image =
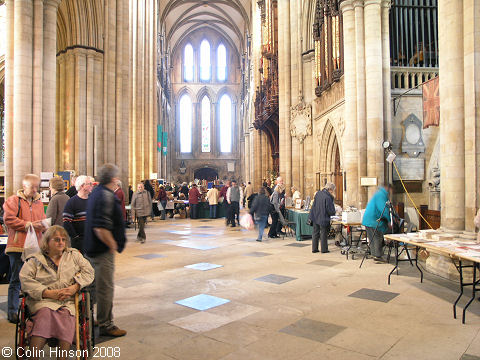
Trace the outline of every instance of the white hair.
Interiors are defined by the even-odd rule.
[[[326,183],[324,187],[324,189],[331,191],[335,191],[336,189],[336,188],[335,184],[331,183]]]
[[[81,187],[89,180],[90,180],[90,177],[85,175],[81,175],[77,177],[76,176],[75,182],[75,186],[77,191],[80,191]]]

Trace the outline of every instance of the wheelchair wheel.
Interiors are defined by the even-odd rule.
[[[88,350],[82,352],[82,358],[86,360],[93,354],[94,341],[93,316],[93,312],[91,308],[90,299],[90,294],[82,291],[81,296],[81,300],[79,306],[79,317],[80,325],[79,323],[81,350]]]
[[[25,359],[27,358],[25,354],[28,345],[27,340],[26,328],[27,314],[26,305],[25,301],[26,301],[25,297],[22,297],[20,305],[18,311],[18,321],[16,325],[15,348],[16,355],[16,359]]]

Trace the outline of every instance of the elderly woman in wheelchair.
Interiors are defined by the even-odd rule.
[[[79,290],[92,283],[94,279],[94,271],[88,260],[86,260],[78,250],[69,247],[69,236],[65,229],[59,226],[52,226],[43,235],[40,252],[33,255],[27,259],[20,272],[20,278],[22,291],[26,296],[26,304],[30,312],[33,325],[27,332],[31,350],[42,350],[48,339],[57,339],[60,350],[69,350],[74,339],[76,330],[75,305],[74,297]]]

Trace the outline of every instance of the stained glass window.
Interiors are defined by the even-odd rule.
[[[192,102],[189,95],[185,94],[181,98],[179,103],[180,121],[180,151],[183,153],[190,153],[192,150]]]
[[[226,49],[224,45],[220,44],[217,49],[217,77],[218,81],[225,81],[226,79],[226,73],[227,69],[226,60]]]
[[[210,136],[211,104],[209,98],[206,96],[204,96],[201,102],[201,115],[202,133],[201,137],[202,141],[202,152],[210,152]]]
[[[220,126],[220,151],[224,153],[232,151],[232,102],[230,97],[226,94],[221,97],[220,102],[220,111],[219,120]]]
[[[187,81],[193,81],[194,73],[194,59],[193,48],[191,44],[187,44],[184,49],[184,80]]]
[[[207,40],[203,40],[201,43],[200,48],[200,78],[202,81],[206,81],[210,80],[211,74],[211,69],[210,48],[210,44]]]

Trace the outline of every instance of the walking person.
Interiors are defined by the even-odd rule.
[[[280,221],[281,225],[286,225],[286,222],[284,218],[280,208],[281,204],[281,195],[285,189],[285,186],[282,184],[278,184],[274,189],[272,194],[270,197],[270,203],[272,204],[271,208],[271,212],[272,222],[268,234],[269,238],[278,238],[279,236],[277,231],[277,227]]]
[[[122,253],[126,243],[125,226],[119,200],[115,197],[114,188],[120,172],[118,167],[112,164],[105,164],[99,170],[98,178],[99,184],[91,193],[88,200],[86,220],[84,245],[86,254],[93,265],[95,273],[97,308],[97,318],[101,335],[117,337],[126,335],[126,331],[118,328],[114,323],[113,318],[114,279],[115,263],[115,252]]]
[[[221,189],[220,191],[219,198],[223,204],[226,221],[226,225],[227,227],[230,223],[230,217],[231,219],[230,210],[230,206],[227,200],[226,195],[231,183],[229,182],[231,181],[227,181]]]
[[[147,217],[151,214],[152,206],[152,199],[149,192],[145,190],[143,182],[137,185],[137,192],[134,193],[132,199],[131,208],[135,215],[137,219],[139,231],[138,232],[136,241],[141,243],[145,243],[146,239],[145,228],[145,224]]]
[[[83,175],[77,177],[76,184],[77,195],[73,196],[66,204],[63,213],[63,226],[67,231],[70,237],[71,247],[75,248],[84,254],[84,248],[83,244],[84,240],[84,236],[88,198],[93,188],[93,179],[87,176]]]
[[[254,192],[253,186],[252,185],[249,181],[245,188],[244,193],[244,199],[246,200],[244,206],[249,207],[250,203],[250,199],[252,195]]]
[[[164,186],[162,185],[160,185],[158,194],[157,199],[160,203],[163,209],[161,211],[161,220],[165,220],[166,218],[166,207],[168,199],[166,190]]]
[[[266,196],[267,190],[263,187],[261,187],[258,194],[255,198],[253,202],[249,212],[252,217],[257,220],[259,233],[256,241],[261,242],[263,238],[263,234],[268,221],[268,217],[270,212],[270,199]]]
[[[51,198],[46,211],[46,217],[51,219],[51,226],[56,225],[63,226],[63,214],[64,208],[70,197],[64,193],[64,180],[60,177],[54,177],[50,179],[50,186]]]
[[[198,217],[198,206],[201,195],[196,184],[194,184],[196,183],[192,184],[192,188],[189,190],[188,197],[190,209],[190,218],[193,219],[197,219]]]
[[[333,183],[327,183],[322,191],[318,191],[315,195],[313,204],[309,214],[309,219],[313,225],[312,244],[312,253],[318,253],[319,241],[320,239],[321,251],[323,253],[328,253],[328,234],[330,230],[331,216],[335,215],[335,210],[334,199],[336,187]]]
[[[208,201],[210,209],[210,218],[214,220],[217,216],[217,208],[218,204],[219,192],[215,185],[212,186],[212,187],[207,193],[206,197]]]
[[[232,180],[231,185],[228,190],[226,195],[227,199],[230,209],[230,221],[231,227],[235,227],[237,222],[239,225],[239,208],[240,200],[242,196],[242,191],[237,184],[236,180]]]
[[[155,197],[155,191],[150,181],[148,179],[144,181],[144,189],[150,194],[152,201]],[[153,202],[152,202],[150,210],[150,214],[152,221],[154,221],[155,213],[155,212],[153,208]]]
[[[120,180],[117,180],[116,185],[115,183],[115,188],[114,192],[115,196],[119,199],[122,210],[124,217],[124,221],[128,220],[127,219],[126,215],[125,200],[125,195],[122,188],[122,184]]]
[[[23,189],[17,191],[17,194],[7,198],[3,206],[4,212],[4,222],[8,229],[8,238],[5,252],[8,256],[10,265],[10,281],[8,289],[8,308],[7,312],[8,320],[12,323],[17,323],[18,319],[18,315],[20,287],[19,273],[24,263],[21,258],[28,230],[32,225],[34,229],[39,243],[43,233],[46,229],[42,222],[45,217],[43,204],[40,199],[40,195],[38,191],[40,183],[40,178],[33,174],[28,174],[22,180]]]

